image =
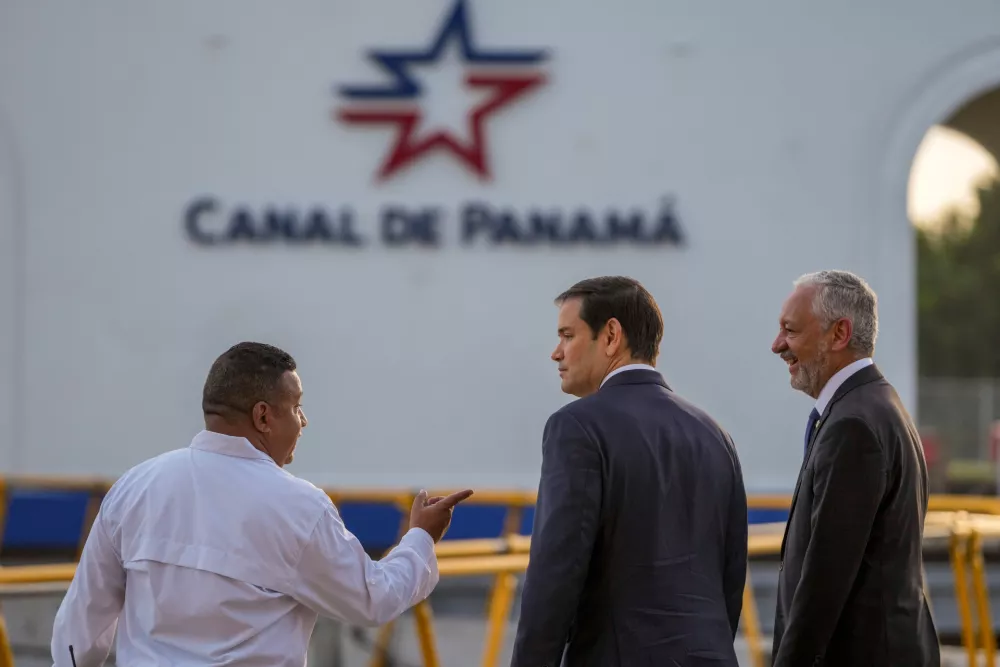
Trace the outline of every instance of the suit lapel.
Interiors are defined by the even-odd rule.
[[[793,494],[785,527],[781,548],[781,556],[783,557],[789,524],[798,498],[799,491],[809,457],[813,449],[813,445],[824,422],[828,413],[828,408],[816,422],[810,434],[807,447],[805,451]]]
[[[849,377],[843,382],[827,405],[817,421],[809,437],[808,445],[805,452],[791,502],[788,517],[786,521],[779,557],[783,560],[789,527],[794,509],[797,502],[799,491],[806,467],[813,450],[813,445],[816,440],[834,405],[852,390],[883,378],[883,376],[874,363],[860,370]]]

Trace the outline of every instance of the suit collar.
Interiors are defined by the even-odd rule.
[[[827,407],[838,390],[846,380],[864,368],[873,364],[873,360],[869,357],[864,357],[845,366],[832,375],[822,389],[816,401],[816,410],[821,414],[825,412]]]
[[[804,466],[812,449],[812,443],[826,420],[833,406],[846,395],[857,388],[884,378],[879,369],[872,363],[855,372],[844,379],[824,408],[810,435],[806,455],[803,461]]]
[[[632,363],[617,368],[609,372],[601,382],[602,387],[611,377],[626,371],[642,369],[647,370],[656,370],[654,366],[644,363]]]
[[[627,370],[616,374],[608,378],[598,391],[614,386],[645,384],[656,384],[668,389],[670,389],[663,377],[657,370],[636,369],[634,370]]]
[[[833,405],[850,392],[859,387],[870,383],[884,379],[884,377],[876,365],[872,363],[851,375],[841,384],[827,405],[821,416],[821,421],[828,415]]]

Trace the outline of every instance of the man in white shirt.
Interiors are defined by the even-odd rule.
[[[311,634],[319,613],[362,627],[382,625],[428,597],[439,579],[433,544],[446,532],[455,505],[473,494],[470,490],[431,500],[422,491],[412,506],[409,531],[385,558],[373,562],[345,525],[325,492],[283,470],[307,422],[301,406],[302,388],[293,358],[278,348],[258,343],[239,343],[215,360],[205,383],[203,401],[206,426],[187,448],[171,451],[140,464],[123,475],[109,491],[90,532],[74,578],[55,618],[51,648],[55,666],[71,666],[71,647],[77,667],[99,666],[106,662],[117,627],[117,663],[123,665],[304,665]]]

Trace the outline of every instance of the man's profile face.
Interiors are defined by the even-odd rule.
[[[772,345],[772,352],[781,356],[788,366],[791,386],[795,389],[801,391],[814,398],[818,397],[827,379],[827,368],[829,364],[830,342],[828,332],[823,330],[821,323],[814,312],[813,303],[816,287],[803,285],[796,288],[784,303],[779,319],[779,332]]]
[[[302,409],[303,392],[300,378],[295,371],[287,371],[282,376],[274,393],[273,402],[269,403],[268,430],[263,436],[268,450],[277,463],[282,466],[292,462],[297,441],[308,422]]]
[[[587,324],[580,318],[581,300],[577,298],[565,300],[560,306],[557,324],[558,343],[551,356],[552,360],[557,362],[563,392],[580,397],[593,393],[598,389],[607,369],[608,360],[600,344]]]

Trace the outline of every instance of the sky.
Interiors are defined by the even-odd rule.
[[[994,158],[977,143],[959,132],[937,125],[929,131],[919,148],[911,171],[908,198],[908,208],[910,220],[919,225],[932,225],[943,217],[949,209],[956,209],[964,216],[974,217],[979,211],[974,188],[978,180],[997,176],[1000,171]]]

